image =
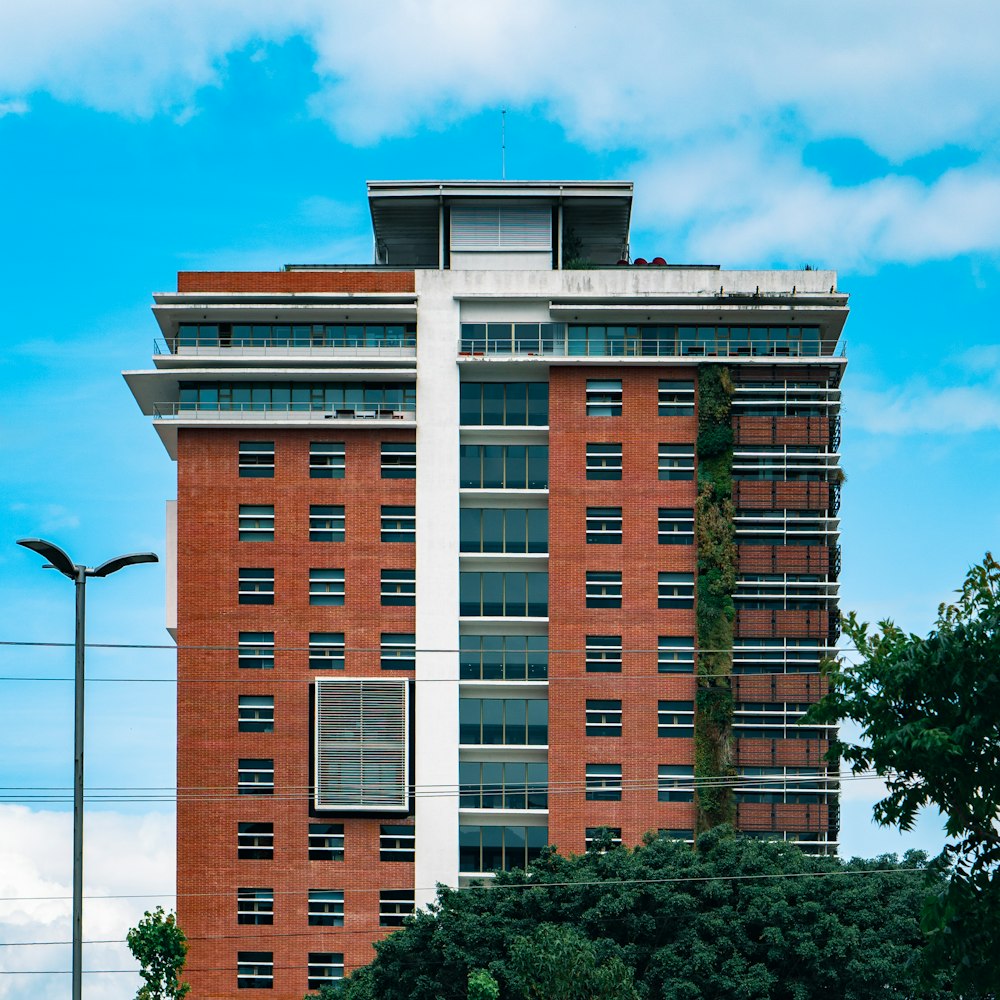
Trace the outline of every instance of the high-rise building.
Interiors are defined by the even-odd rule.
[[[155,294],[155,369],[125,375],[177,467],[177,500],[168,505],[168,621],[178,646],[178,918],[191,940],[187,975],[202,999],[258,987],[294,999],[372,958],[372,945],[446,884],[459,886],[499,868],[524,866],[547,844],[575,853],[608,836],[633,846],[648,832],[687,840],[719,820],[823,854],[837,849],[836,769],[824,761],[829,733],[797,722],[823,689],[818,666],[837,636],[840,345],[848,305],[832,271],[734,271],[629,258],[632,184],[613,182],[379,182],[368,185],[376,264],[365,266],[290,265],[276,272],[180,272],[176,292]]]

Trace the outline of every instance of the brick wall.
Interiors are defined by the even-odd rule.
[[[549,776],[555,792],[550,801],[549,839],[564,852],[582,852],[586,827],[621,827],[624,843],[635,845],[648,830],[693,827],[693,805],[657,802],[657,765],[693,763],[693,740],[682,738],[657,739],[657,700],[694,700],[694,679],[689,675],[657,675],[656,650],[658,635],[695,636],[694,611],[657,608],[657,576],[660,571],[695,572],[695,546],[657,545],[657,507],[694,507],[694,481],[658,481],[658,443],[694,443],[696,431],[694,417],[657,417],[657,390],[659,378],[691,379],[689,369],[552,368],[550,378],[550,506],[549,609],[550,613]],[[586,674],[583,653],[559,654],[559,650],[583,651],[587,635],[621,635],[624,651],[622,674]],[[583,788],[587,763],[621,763],[625,791],[620,802],[587,802]],[[622,442],[624,477],[619,481],[585,479],[585,451],[587,442]],[[586,544],[585,512],[588,505],[623,508],[623,545]],[[586,608],[585,573],[589,570],[621,570],[623,579],[622,609]],[[585,391],[587,379],[620,378],[623,384],[623,414],[619,417],[586,416]],[[623,712],[622,738],[585,736],[586,699],[621,699]]]
[[[271,272],[178,272],[177,289],[178,293],[205,292],[236,293],[350,293],[413,292],[415,288],[414,271],[374,270],[353,270],[325,270],[279,271]]]
[[[379,822],[411,822],[400,815],[355,819],[324,813],[310,815],[310,674],[306,650],[310,631],[344,631],[346,646],[377,650],[347,654],[346,676],[401,676],[379,670],[380,632],[413,632],[414,609],[379,606],[379,568],[413,568],[414,546],[379,542],[379,504],[413,504],[414,480],[381,480],[379,441],[413,440],[413,432],[400,429],[258,430],[180,430],[178,444],[178,853],[179,920],[192,942],[187,972],[198,998],[235,996],[237,951],[273,951],[275,967],[274,997],[301,999],[305,992],[307,952],[343,952],[348,969],[372,959],[371,941],[385,935],[378,927],[378,890],[413,887],[413,865],[379,862]],[[345,824],[345,861],[308,861],[307,830],[310,819]],[[308,604],[308,569],[344,567],[347,597],[344,607],[313,607]],[[237,763],[240,757],[275,759],[275,795],[236,797]],[[275,670],[239,670],[235,650],[240,631],[274,631]],[[272,887],[276,898],[273,926],[237,925],[237,887]],[[237,705],[239,694],[271,694],[275,703],[274,733],[238,733]],[[237,859],[237,824],[242,821],[274,822],[274,861]],[[237,568],[275,567],[275,605],[240,605],[237,599]],[[238,441],[265,440],[276,443],[275,478],[239,478],[237,466]],[[309,479],[309,441],[345,441],[347,471],[344,479]],[[345,543],[309,542],[308,517],[310,503],[345,505]],[[308,889],[344,890],[345,927],[307,927]],[[240,504],[274,504],[274,542],[238,541],[237,514]]]

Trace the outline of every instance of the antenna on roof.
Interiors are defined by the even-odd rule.
[[[501,179],[505,181],[505,126],[506,108],[501,108]]]

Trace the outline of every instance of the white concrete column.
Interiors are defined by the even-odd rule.
[[[417,906],[425,906],[435,898],[435,884],[458,885],[458,752],[459,606],[459,372],[457,362],[460,305],[453,299],[452,273],[445,270],[418,270],[415,277],[418,297],[417,372],[416,575],[416,706],[413,727],[415,738],[416,825],[415,880]]]

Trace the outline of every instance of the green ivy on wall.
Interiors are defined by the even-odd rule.
[[[696,530],[697,554],[697,630],[698,660],[694,734],[695,746],[694,774],[697,781],[735,776],[732,742],[733,697],[731,684],[735,585],[738,559],[735,537],[735,510],[732,499],[733,433],[731,423],[733,385],[730,370],[723,365],[705,364],[698,369],[698,408]],[[705,785],[696,788],[696,835],[722,823],[734,823],[735,805],[732,787]]]

